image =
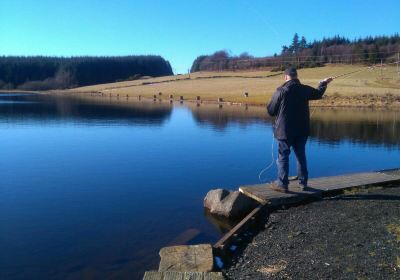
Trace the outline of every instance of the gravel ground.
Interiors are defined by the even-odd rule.
[[[400,279],[400,185],[392,188],[379,188],[360,190],[356,193],[348,193],[308,204],[271,213],[268,221],[263,230],[258,233],[246,247],[238,251],[231,264],[223,270],[227,279],[396,279]]]

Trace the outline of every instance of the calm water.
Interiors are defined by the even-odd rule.
[[[204,214],[201,201],[209,189],[219,187],[235,189],[242,184],[258,183],[258,172],[271,162],[271,120],[267,118],[264,108],[202,106],[141,102],[94,97],[79,100],[33,95],[1,94],[0,102],[0,279],[140,279],[144,270],[157,268],[159,249],[165,245],[215,242],[222,234]],[[314,112],[312,123],[312,135],[308,145],[310,177],[400,167],[400,113],[395,111],[351,110],[323,110]],[[275,177],[275,166],[262,178],[269,181]]]

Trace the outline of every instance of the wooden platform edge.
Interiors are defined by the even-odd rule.
[[[241,187],[239,187],[239,192],[240,192],[248,197],[249,197],[254,200],[255,200],[263,205],[264,205],[268,202],[264,200],[255,195],[254,195],[250,192],[247,191]]]
[[[255,219],[256,216],[266,208],[266,205],[262,204],[260,204],[247,215],[234,227],[228,232],[219,240],[213,246],[214,249],[222,249],[223,251],[224,247],[225,247],[229,245],[231,240],[234,235],[239,233],[239,232],[243,231],[250,221]]]
[[[261,204],[253,210],[234,227],[212,246],[216,249],[224,249],[230,244],[231,240],[235,235],[240,233],[246,226],[250,220],[255,220],[257,215],[263,210],[267,210],[271,205],[269,205],[269,200],[266,201],[247,191],[241,187],[239,187],[239,191],[245,195],[255,200]],[[383,182],[379,182],[357,186],[351,186],[333,190],[320,190],[319,194],[321,198],[325,196],[336,192],[340,192],[356,188],[362,186],[368,187],[375,186],[379,184],[388,184],[400,181],[400,175],[392,174],[387,174],[394,171],[396,172],[400,172],[400,169],[389,169],[385,170],[374,171],[374,172],[388,175],[392,177],[392,180],[388,180]],[[313,197],[316,195],[305,195],[301,195],[305,198],[309,197]]]
[[[372,174],[374,173],[384,175],[388,178],[377,182],[367,183],[361,183],[357,185],[351,185],[345,186],[338,188],[330,189],[318,188],[314,189],[319,192],[321,195],[325,195],[333,193],[347,190],[358,187],[365,186],[365,187],[372,186],[380,184],[388,184],[400,181],[400,169],[386,169],[388,170],[383,170],[368,172]],[[267,188],[269,184],[259,184],[260,185],[250,185],[240,186],[239,189],[240,192],[250,198],[253,199],[262,204],[269,204],[271,200],[277,199],[275,198],[265,199],[259,196],[252,191],[252,189],[263,188],[263,185]],[[316,194],[312,193],[299,193],[297,196],[304,198],[310,197]],[[288,203],[282,203],[285,204],[290,204],[290,196],[282,199],[289,199]],[[364,173],[354,173],[355,175],[359,175]],[[353,174],[348,174],[347,176],[353,175]],[[324,178],[331,178],[329,177],[321,177]],[[315,179],[321,179],[319,178],[312,178]],[[333,178],[337,176],[331,176]],[[294,198],[294,202],[297,202]],[[299,199],[300,202],[303,199]]]

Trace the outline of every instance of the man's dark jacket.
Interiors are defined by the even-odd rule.
[[[299,79],[293,79],[288,81],[278,88],[272,97],[271,102],[267,105],[267,109],[270,116],[276,116],[276,119],[274,129],[275,138],[282,140],[290,140],[309,136],[310,131],[310,127],[309,123],[310,119],[309,108],[309,100],[314,100],[321,99],[327,87],[327,82],[321,82],[317,89],[300,83]]]

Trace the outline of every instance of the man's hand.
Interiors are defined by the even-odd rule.
[[[328,84],[332,81],[333,81],[334,78],[333,77],[330,77],[326,78],[322,81],[325,82]]]

